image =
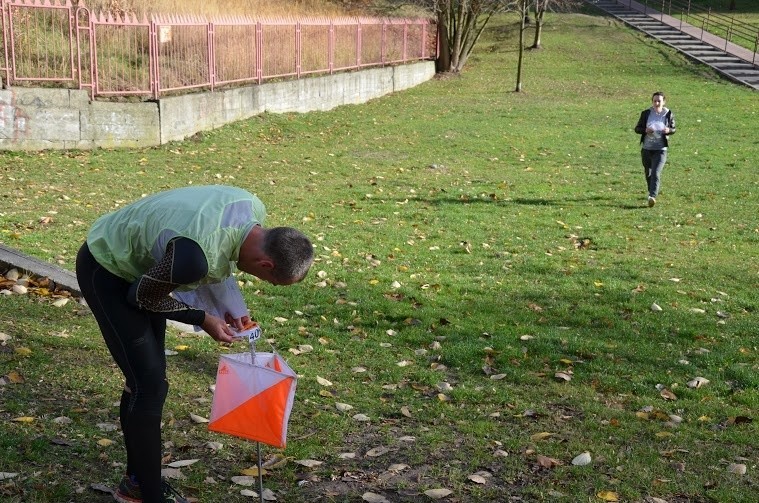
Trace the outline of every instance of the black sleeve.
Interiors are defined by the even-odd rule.
[[[641,114],[637,123],[634,129],[635,133],[643,135],[646,131],[646,123],[648,118],[649,110],[644,110]]]
[[[205,311],[195,309],[169,295],[174,290],[181,285],[193,283],[205,277],[208,271],[207,261],[199,245],[195,242],[186,238],[178,238],[169,242],[164,257],[133,283],[129,289],[127,301],[137,308],[161,314],[169,319],[194,325],[201,325],[205,318]]]
[[[669,135],[674,134],[676,131],[676,126],[674,114],[670,109],[668,116],[669,114],[669,119],[667,127],[671,130],[668,134]]]

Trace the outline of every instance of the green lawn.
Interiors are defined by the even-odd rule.
[[[314,238],[318,260],[304,284],[281,289],[241,276],[253,317],[300,376],[287,449],[263,448],[264,456],[286,458],[263,478],[280,502],[372,502],[371,491],[393,502],[433,501],[424,491],[447,488],[445,502],[584,501],[753,502],[757,493],[759,379],[756,336],[759,275],[758,93],[729,82],[641,34],[591,10],[576,14],[548,15],[542,50],[526,52],[523,93],[515,93],[516,56],[514,16],[497,19],[461,76],[441,78],[366,104],[307,114],[264,115],[157,149],[1,153],[0,242],[69,269],[91,223],[102,213],[159,190],[191,184],[227,183],[251,189],[267,204],[270,225],[295,225]],[[119,432],[102,425],[117,425],[121,379],[87,310],[73,302],[57,308],[43,292],[0,297],[0,374],[0,472],[18,475],[0,480],[0,497],[9,502],[107,502],[110,496],[91,486],[116,484],[124,469]],[[168,341],[171,388],[165,411],[165,461],[197,459],[174,485],[202,503],[250,501],[230,479],[256,464],[255,444],[208,431],[189,414],[207,417],[219,353],[245,351],[241,343],[224,349],[209,338],[172,330]],[[634,123],[656,89],[665,92],[678,120],[658,205],[648,209]],[[591,464],[573,466],[572,459],[588,451]],[[207,447],[209,440],[225,444],[219,451]],[[354,407],[340,412],[337,402]]]

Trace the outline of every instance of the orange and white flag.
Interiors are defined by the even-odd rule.
[[[209,425],[210,430],[261,442],[265,444],[281,448],[285,447],[289,418],[294,400],[297,376],[282,357],[275,353],[256,352],[254,360],[252,353],[221,355],[219,363]]]

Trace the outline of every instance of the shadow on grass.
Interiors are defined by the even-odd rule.
[[[614,207],[625,210],[639,210],[648,209],[647,205],[644,201],[637,204],[618,202],[609,197],[597,196],[591,196],[587,197],[567,198],[558,198],[554,199],[544,198],[524,198],[520,197],[506,200],[501,199],[483,198],[454,198],[450,197],[431,199],[417,199],[414,201],[435,206],[441,206],[445,204],[495,204],[499,206],[504,206],[508,204],[531,206],[555,206],[562,207],[574,205],[583,205],[592,204],[596,206]],[[401,199],[395,199],[399,204],[405,201]]]

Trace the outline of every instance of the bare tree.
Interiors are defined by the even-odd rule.
[[[396,7],[412,4],[424,8],[432,13],[436,17],[440,48],[440,52],[437,64],[437,72],[461,72],[481,35],[494,14],[511,10],[519,0],[390,0],[388,3]]]
[[[518,54],[517,77],[515,92],[522,92],[522,74],[523,64],[525,31],[527,27],[526,18],[528,18],[530,0],[518,0],[517,5],[517,10],[520,16],[520,25],[518,41]]]
[[[544,17],[546,11],[550,9],[558,11],[567,11],[581,4],[581,0],[533,0],[533,8],[535,19],[534,39],[530,49],[542,49],[542,36]]]

